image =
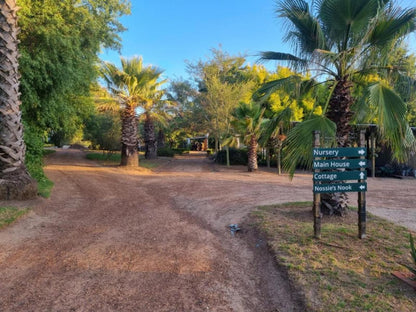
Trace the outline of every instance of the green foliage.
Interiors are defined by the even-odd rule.
[[[157,152],[157,156],[172,157],[174,157],[175,153],[176,152],[172,149],[168,148],[158,148]]]
[[[409,271],[415,275],[414,279],[416,279],[416,250],[413,237],[411,233],[409,233],[409,241],[411,253],[412,260],[414,265],[414,267],[406,266],[409,270]]]
[[[47,198],[50,196],[50,193],[53,186],[53,182],[48,179],[44,173],[43,168],[43,158],[46,154],[43,148],[44,142],[44,132],[39,129],[26,125],[24,133],[24,139],[26,143],[26,153],[25,164],[30,174],[38,183],[38,192],[40,196]]]
[[[317,116],[298,124],[289,131],[284,147],[284,169],[292,175],[292,177],[298,165],[303,166],[308,168],[312,168],[312,153],[313,131],[320,131],[323,141],[326,137],[335,138],[335,124],[324,116]],[[335,144],[335,142],[333,141],[328,144]]]
[[[287,22],[286,39],[293,44],[295,55],[284,53],[266,52],[262,53],[263,60],[275,60],[289,63],[294,71],[302,69],[306,73],[314,73],[315,78],[302,80],[297,73],[267,82],[256,93],[257,98],[264,100],[280,89],[289,91],[292,98],[297,99],[310,92],[320,97],[319,104],[323,108],[321,112],[313,110],[313,114],[327,116],[337,123],[333,132],[337,135],[340,144],[350,144],[346,135],[352,122],[373,122],[378,124],[383,138],[394,151],[395,159],[402,160],[406,158],[409,149],[415,147],[415,140],[406,121],[406,106],[393,89],[396,83],[396,89],[401,95],[410,98],[404,85],[410,85],[406,72],[411,67],[400,49],[402,40],[416,28],[416,9],[400,9],[391,1],[366,0],[358,1],[328,0],[318,1],[312,5],[309,1],[299,0],[277,0],[277,14]],[[294,129],[288,137],[289,142],[286,146],[286,160],[292,162],[299,161],[305,164],[309,163],[310,146],[305,148],[311,135],[300,129]],[[305,118],[309,124],[305,129],[312,131],[320,128],[311,129],[311,117]],[[293,171],[297,164],[286,164]],[[352,114],[347,110],[352,107]],[[301,136],[295,138],[296,133]]]
[[[115,162],[119,163],[121,159],[121,157],[120,153],[108,152],[97,153],[91,152],[93,153],[87,153],[86,158],[90,160],[107,161]]]
[[[110,113],[99,113],[90,116],[85,122],[84,135],[84,139],[90,141],[93,149],[97,149],[113,151],[120,150],[120,143],[121,131],[120,118]]]
[[[229,135],[232,113],[237,106],[239,102],[251,96],[251,89],[254,83],[246,66],[244,66],[245,58],[241,57],[231,56],[221,50],[212,49],[212,58],[206,61],[200,61],[196,64],[189,64],[188,69],[198,84],[200,93],[199,98],[207,123],[207,129],[217,141]]]
[[[97,78],[96,64],[101,47],[113,48],[118,49],[120,45],[120,39],[118,33],[124,30],[118,20],[122,15],[130,13],[129,2],[124,0],[76,0],[46,0],[42,1],[28,0],[18,0],[19,12],[19,23],[21,30],[19,37],[20,43],[19,48],[21,56],[19,60],[19,67],[21,75],[21,94],[23,119],[26,126],[26,132],[30,132],[26,137],[28,145],[27,155],[29,164],[35,163],[31,171],[37,171],[39,166],[43,140],[48,137],[58,146],[69,142],[83,128],[83,119],[90,115],[93,107],[89,92],[91,83]],[[37,172],[33,176],[41,174]]]
[[[166,94],[167,100],[171,103],[172,107],[170,112],[171,118],[164,128],[164,132],[166,137],[166,141],[169,142],[170,147],[178,147],[190,137],[195,137],[207,132],[207,122],[203,108],[197,90],[193,87],[189,81],[181,80],[175,80],[171,82]]]
[[[246,149],[241,149],[229,148],[230,161],[230,165],[247,165],[248,159],[248,153]],[[215,162],[224,165],[227,163],[226,156],[226,150],[222,150],[217,152],[215,158]]]

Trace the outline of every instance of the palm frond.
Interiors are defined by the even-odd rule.
[[[260,53],[260,60],[263,61],[275,60],[278,61],[285,61],[298,62],[304,64],[302,65],[306,64],[306,60],[300,58],[296,56],[289,53],[285,53],[270,51],[265,51]]]
[[[300,55],[312,54],[315,49],[327,49],[327,43],[319,21],[312,15],[307,2],[302,0],[283,0],[278,2],[278,6],[276,11],[279,15],[287,20],[289,29],[286,40],[292,39],[295,46]]]
[[[383,137],[385,138],[392,149],[394,158],[400,161],[405,161],[409,150],[414,149],[416,144],[414,136],[406,120],[406,115],[407,109],[406,105],[398,95],[390,88],[380,81],[370,86],[368,99],[371,105],[377,109],[378,117],[379,130]]]
[[[416,9],[412,9],[402,10],[396,9],[391,11],[389,15],[383,16],[377,20],[377,22],[369,35],[368,42],[372,45],[377,46],[381,46],[386,45],[386,43],[390,41],[395,40],[399,37],[403,37],[416,29]]]
[[[320,131],[322,137],[326,137],[335,138],[336,124],[324,116],[314,116],[314,117],[298,124],[289,131],[286,138],[285,143],[283,163],[283,168],[293,177],[295,171],[298,166],[309,168],[312,168],[312,152],[311,152],[313,140],[313,131]]]
[[[332,42],[341,43],[339,47],[339,52],[347,50],[349,43],[353,45],[362,38],[359,36],[364,32],[370,22],[378,12],[380,1],[376,0],[322,0],[320,2],[319,13],[319,17],[322,22],[326,34],[328,35]]]
[[[293,111],[291,107],[287,107],[280,112],[275,114],[264,123],[259,140],[259,145],[265,145],[268,140],[273,136],[278,135],[281,129],[288,130],[293,116]]]
[[[301,77],[297,75],[293,75],[288,77],[271,81],[268,82],[262,85],[263,86],[253,93],[253,97],[254,101],[262,103],[273,93],[279,89],[282,89],[290,93],[294,90],[298,89],[298,85],[301,81]]]

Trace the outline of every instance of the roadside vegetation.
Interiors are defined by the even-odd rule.
[[[98,152],[90,152],[86,154],[86,159],[97,161],[103,164],[112,165],[116,165],[120,164],[121,159],[121,155],[120,152],[112,152],[100,151]],[[155,168],[161,163],[156,159],[145,159],[144,155],[143,154],[139,154],[140,162],[140,167],[146,168],[149,169]]]
[[[12,223],[20,217],[29,212],[31,210],[27,209],[21,209],[13,207],[0,207],[0,229]]]
[[[258,228],[267,236],[269,245],[276,258],[278,265],[287,273],[292,286],[301,291],[309,311],[398,311],[407,312],[414,311],[416,304],[416,292],[406,284],[392,276],[392,272],[397,271],[407,272],[407,268],[403,265],[412,265],[410,254],[409,239],[409,231],[403,227],[398,226],[368,213],[367,239],[357,239],[357,215],[353,210],[345,218],[333,217],[324,217],[322,227],[322,240],[313,239],[312,202],[290,203],[259,207],[252,215]]]

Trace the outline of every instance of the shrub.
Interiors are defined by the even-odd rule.
[[[180,155],[184,154],[189,153],[189,149],[187,148],[174,148],[171,150],[173,150],[175,154],[179,154]]]
[[[233,165],[247,165],[248,161],[248,153],[246,149],[241,149],[229,148],[230,160],[230,164]],[[226,164],[226,150],[222,150],[216,153],[215,162],[221,164]]]
[[[170,157],[174,157],[175,153],[176,152],[172,149],[168,148],[159,148],[157,151],[157,155],[159,156]]]
[[[409,233],[409,238],[411,253],[412,258],[414,266],[415,267],[405,266],[410,270],[408,271],[412,272],[415,276],[414,278],[416,279],[416,249],[414,244],[414,240],[412,235],[413,234]]]

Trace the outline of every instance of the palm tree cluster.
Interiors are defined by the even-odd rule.
[[[137,113],[140,108],[144,116],[145,141],[146,145],[146,158],[156,158],[157,148],[154,127],[154,121],[163,115],[162,98],[164,91],[159,88],[167,80],[160,80],[163,71],[156,67],[150,65],[145,67],[142,57],[135,57],[128,60],[121,57],[121,69],[117,68],[113,63],[104,63],[102,67],[102,76],[107,84],[109,90],[118,103],[120,110],[122,127],[121,136],[122,149],[121,150],[121,165],[137,167],[139,162],[138,157]]]
[[[231,57],[220,50],[213,50],[215,56],[210,60],[189,66],[190,73],[194,75],[198,87],[194,89],[191,82],[172,82],[172,93],[167,95],[161,87],[166,81],[162,77],[163,71],[152,65],[145,66],[141,57],[121,58],[121,67],[108,63],[101,64],[101,74],[113,99],[104,109],[116,110],[120,113],[121,127],[121,165],[138,167],[138,120],[142,121],[147,159],[157,157],[156,127],[168,127],[166,120],[172,118],[170,133],[211,133],[216,142],[214,146],[230,146],[241,137],[248,148],[248,171],[257,170],[257,153],[259,144],[268,150],[275,150],[279,163],[281,149],[284,148],[284,168],[292,174],[298,166],[310,166],[312,162],[310,151],[313,131],[320,130],[324,138],[331,137],[322,145],[327,146],[349,147],[354,145],[353,124],[376,123],[380,135],[391,149],[397,160],[404,161],[409,151],[415,148],[415,139],[407,120],[408,108],[402,97],[413,80],[408,74],[409,66],[402,62],[403,58],[393,56],[403,54],[403,42],[407,35],[416,29],[416,9],[403,9],[396,6],[393,0],[277,0],[276,14],[286,22],[286,40],[292,43],[295,53],[262,52],[261,60],[285,62],[288,67],[279,67],[275,73],[270,73],[262,65],[247,66],[243,57]],[[17,59],[17,30],[15,1],[3,1],[0,17],[3,36],[0,41],[0,55],[2,59],[0,86],[1,90],[0,117],[2,132],[0,138],[0,181],[9,195],[8,180],[30,180],[23,163],[25,150],[19,109]],[[323,203],[332,213],[343,214],[346,208],[346,195],[323,196]],[[172,101],[178,105],[172,110]]]
[[[269,82],[256,92],[257,99],[264,99],[280,88],[291,89],[299,96],[307,92],[312,92],[324,84],[328,89],[322,115],[307,118],[288,133],[286,158],[289,170],[293,172],[295,167],[300,163],[307,165],[311,163],[310,143],[312,130],[320,130],[325,134],[334,138],[332,142],[325,142],[342,148],[353,145],[352,124],[370,120],[378,125],[379,132],[394,152],[396,159],[404,161],[409,149],[414,148],[415,139],[406,119],[406,105],[394,89],[394,77],[407,76],[402,65],[391,63],[390,54],[396,50],[407,35],[416,29],[416,9],[402,9],[395,6],[393,1],[385,0],[323,0],[313,1],[311,5],[305,0],[283,0],[277,2],[277,14],[286,21],[287,28],[286,39],[292,43],[295,53],[263,52],[262,59],[288,62],[290,66],[298,71],[303,70],[311,75],[311,79],[303,79],[297,74],[286,78]],[[339,196],[335,195],[323,204],[333,212],[343,214],[346,207],[345,201],[339,200]]]

